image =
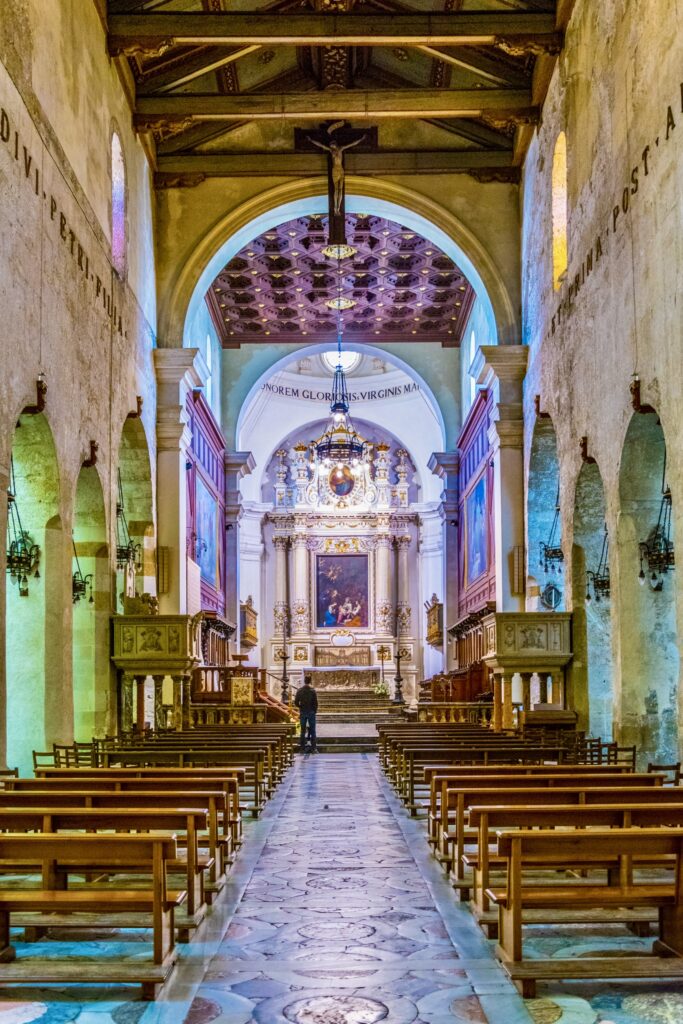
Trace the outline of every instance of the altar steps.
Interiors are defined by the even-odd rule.
[[[327,754],[372,753],[376,754],[378,751],[378,741],[370,736],[343,736],[329,737],[319,737],[317,745],[319,753]]]

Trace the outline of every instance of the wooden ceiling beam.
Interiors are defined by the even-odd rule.
[[[418,46],[417,49],[422,53],[437,60],[442,61],[465,71],[476,75],[487,81],[496,85],[508,85],[512,84],[522,88],[525,83],[525,76],[522,72],[507,66],[501,62],[497,62],[494,56],[487,57],[475,52],[470,48],[458,48],[450,49],[436,48],[432,46]]]
[[[474,118],[495,116],[497,122],[536,123],[538,114],[531,104],[531,93],[527,90],[500,89],[440,90],[407,89],[370,91],[358,90],[276,94],[254,93],[223,95],[190,94],[166,96],[138,96],[135,117],[136,126],[143,131],[178,122],[280,120],[306,121],[330,118],[339,119],[372,120],[392,118]]]
[[[505,45],[510,41],[533,52],[546,49],[556,52],[562,37],[557,33],[554,14],[498,11],[462,12],[443,13],[403,13],[377,14],[290,12],[283,18],[280,12],[198,13],[149,13],[109,15],[109,48],[112,55],[139,52],[147,46],[153,49],[165,44],[169,46],[181,44],[264,45],[440,46]]]
[[[324,174],[326,169],[325,156],[313,153],[264,151],[249,153],[236,152],[225,154],[212,153],[159,157],[157,169],[159,173],[172,176],[201,175],[209,177],[304,176]],[[463,173],[512,167],[512,152],[508,150],[493,151],[463,150],[384,151],[366,153],[348,152],[345,159],[347,173],[360,175]]]
[[[240,59],[260,49],[258,44],[230,49],[219,47],[204,48],[188,57],[186,61],[169,68],[161,67],[158,71],[145,76],[139,85],[148,93],[164,94]]]

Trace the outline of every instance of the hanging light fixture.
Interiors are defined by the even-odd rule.
[[[672,516],[672,503],[671,492],[666,482],[666,451],[665,449],[661,485],[661,498],[657,522],[650,532],[646,540],[639,542],[640,563],[639,582],[643,586],[646,581],[644,566],[647,562],[650,586],[656,592],[663,590],[664,574],[675,567],[674,543],[671,538]]]
[[[341,263],[338,263],[338,285],[336,298],[328,301],[327,305],[337,310],[337,348],[338,360],[334,373],[330,411],[330,418],[326,430],[313,444],[317,458],[326,468],[334,464],[336,472],[344,475],[351,472],[350,467],[357,467],[365,454],[366,442],[357,432],[353,426],[349,411],[350,401],[346,377],[342,364],[343,310],[356,303],[342,296],[342,282]]]
[[[19,596],[27,597],[29,593],[28,584],[28,576],[33,575],[35,579],[40,577],[39,566],[40,548],[23,528],[18,507],[14,464],[12,456],[10,470],[10,486],[8,490],[8,508],[6,570],[9,574],[12,582],[18,585]]]
[[[133,541],[130,534],[125,514],[121,475],[120,468],[118,474],[118,499],[116,509],[116,553],[117,569],[124,570],[129,566],[139,572],[142,567],[142,548],[140,544]]]
[[[603,540],[600,558],[597,569],[593,571],[589,570],[586,571],[586,602],[590,602],[592,597],[591,592],[591,584],[597,604],[602,598],[608,598],[610,594],[609,548],[609,539],[606,522],[604,528]]]
[[[560,513],[559,490],[559,483],[558,487],[553,520],[547,542],[540,542],[540,565],[546,573],[561,572],[564,557],[562,548],[559,542],[559,517]]]
[[[93,574],[89,573],[84,576],[81,569],[76,549],[75,541],[72,534],[73,555],[76,565],[76,569],[72,575],[72,598],[74,605],[87,595],[86,594],[89,590],[89,603],[94,604],[93,589]]]

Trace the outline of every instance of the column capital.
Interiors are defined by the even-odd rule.
[[[411,537],[408,535],[399,535],[394,538],[395,545],[399,550],[408,548],[411,542]]]
[[[224,467],[226,473],[234,473],[237,481],[253,472],[257,464],[252,452],[236,452],[226,451],[224,454]]]
[[[290,537],[285,535],[274,535],[272,539],[273,546],[277,549],[286,550],[289,545],[290,541]]]
[[[156,433],[158,452],[171,451],[179,452],[188,450],[191,444],[192,436],[184,406],[180,405],[158,408],[157,415]]]
[[[457,474],[459,470],[460,460],[460,454],[457,450],[452,452],[435,452],[431,454],[428,463],[428,470],[442,480],[447,480],[448,476]]]
[[[521,384],[526,374],[528,358],[528,347],[523,345],[502,345],[498,346],[480,346],[472,363],[472,371],[476,378],[478,384],[489,387],[495,379],[501,382]]]
[[[201,352],[196,348],[156,348],[153,353],[156,378],[159,385],[178,385],[183,382],[190,388],[203,387],[209,376],[209,371]]]
[[[502,419],[500,420],[494,420],[489,427],[488,438],[494,455],[501,448],[513,448],[522,449],[523,445],[524,428],[523,419]]]

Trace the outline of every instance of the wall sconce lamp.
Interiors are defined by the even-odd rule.
[[[35,578],[40,578],[39,565],[41,549],[24,529],[21,521],[17,499],[17,494],[13,456],[10,465],[10,486],[8,490],[8,502],[6,568],[12,582],[18,585],[19,597],[29,597],[28,578],[31,574]]]
[[[596,603],[600,602],[601,598],[609,598],[610,592],[609,549],[609,539],[606,522],[605,522],[601,553],[597,570],[586,570],[586,602],[590,603],[592,598],[591,591],[591,584]]]
[[[73,604],[78,603],[86,594],[89,590],[89,603],[94,604],[93,589],[93,574],[89,573],[84,576],[81,569],[76,549],[75,541],[72,536],[73,553],[76,565],[76,569],[72,575],[72,596]]]
[[[644,585],[646,580],[644,565],[647,564],[650,585],[653,591],[660,592],[663,588],[664,574],[675,567],[675,559],[674,544],[671,538],[672,501],[671,492],[666,483],[666,452],[665,450],[661,489],[661,498],[657,522],[648,535],[646,540],[639,542],[640,568],[638,578],[640,585]]]
[[[543,569],[545,573],[561,572],[564,557],[562,548],[559,542],[559,517],[560,513],[559,492],[559,483],[558,486],[554,514],[547,542],[540,542],[540,565]]]

